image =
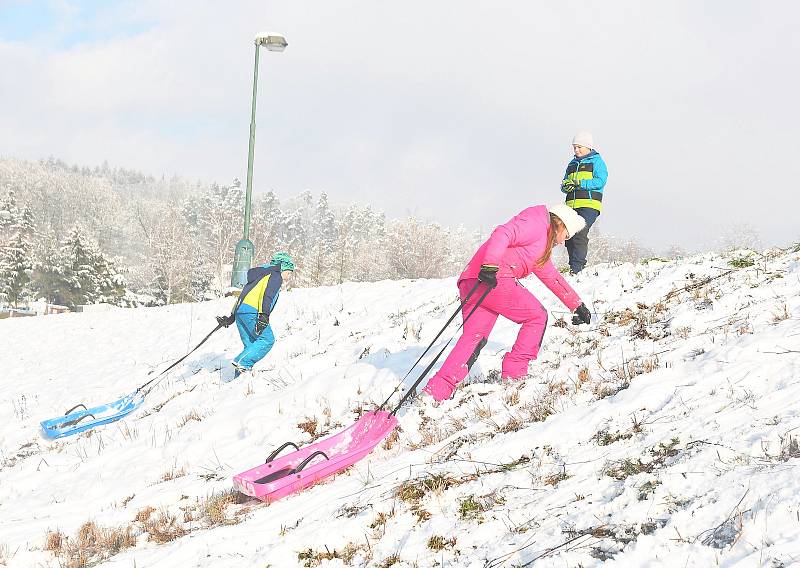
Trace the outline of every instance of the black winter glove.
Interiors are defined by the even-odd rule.
[[[269,324],[269,314],[262,313],[258,315],[257,320],[255,326],[255,331],[256,335],[260,335],[263,331]]]
[[[582,323],[589,324],[591,321],[591,314],[587,307],[582,302],[576,309],[574,313],[572,321],[573,325],[578,325]]]
[[[227,328],[228,327],[235,322],[235,316],[233,314],[226,316],[217,316],[216,319],[219,325]]]
[[[491,288],[496,287],[497,283],[496,275],[499,269],[498,266],[483,264],[480,268],[478,276],[479,281],[487,284]]]

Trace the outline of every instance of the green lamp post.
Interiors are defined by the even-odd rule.
[[[247,273],[251,266],[254,256],[254,245],[249,238],[250,230],[252,182],[255,133],[256,121],[255,123],[258,78],[259,48],[264,45],[268,51],[282,52],[288,45],[285,38],[280,34],[268,32],[257,34],[255,38],[255,57],[251,117],[249,139],[244,218],[244,227],[243,238],[236,244],[231,281],[231,287],[242,288],[246,283]]]

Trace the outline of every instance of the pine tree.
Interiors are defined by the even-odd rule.
[[[0,199],[0,244],[1,244],[12,237],[19,222],[19,212],[17,208],[15,193],[10,187]]]
[[[66,258],[54,235],[50,233],[40,242],[34,254],[35,259],[32,280],[33,294],[38,298],[42,297],[52,304],[67,306],[73,306],[71,288],[66,273],[67,268],[71,263],[71,259]]]
[[[72,307],[79,304],[105,303],[122,304],[126,291],[124,278],[117,271],[115,264],[102,253],[97,244],[87,237],[81,229],[76,227],[70,233],[61,248],[61,258],[66,261],[62,274],[66,287],[68,305]]]
[[[0,251],[0,295],[17,308],[20,300],[26,296],[31,278],[33,267],[31,260],[31,243],[21,232],[17,232]]]

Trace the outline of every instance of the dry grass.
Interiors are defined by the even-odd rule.
[[[447,548],[451,548],[455,547],[457,541],[455,537],[448,539],[442,536],[436,535],[430,537],[427,543],[427,548],[434,551],[440,551]]]
[[[637,376],[655,371],[659,366],[659,359],[657,355],[653,355],[648,357],[634,358],[625,362],[613,371],[615,375],[627,387],[631,380]]]
[[[202,421],[203,417],[196,409],[192,409],[191,411],[182,417],[179,421],[177,425],[178,428],[185,426],[188,422],[193,421]]]
[[[504,403],[509,406],[517,406],[520,402],[520,388],[516,388],[505,394],[504,393],[503,399]]]
[[[477,403],[472,407],[474,417],[480,420],[486,420],[492,416],[492,412],[491,408],[489,404],[484,405]],[[516,399],[518,403],[519,397],[518,392]],[[504,399],[508,405],[510,403],[504,398]],[[506,397],[506,398],[510,396],[510,392]]]
[[[515,432],[521,429],[525,426],[525,422],[521,416],[514,414],[512,414],[508,421],[502,425],[498,426],[497,431],[501,433],[508,433]]]
[[[382,448],[386,450],[390,450],[399,440],[399,434],[400,428],[399,426],[388,435],[382,444]]]
[[[185,476],[187,472],[185,466],[182,466],[179,468],[174,467],[162,474],[161,479],[162,482],[171,481],[171,480]]]
[[[61,551],[62,548],[67,538],[64,534],[57,530],[58,531],[49,531],[46,535],[45,541],[45,545],[44,549],[48,551],[54,552]]]
[[[563,381],[553,381],[549,383],[548,382],[547,387],[550,393],[554,396],[562,396],[568,393],[567,384]]]
[[[619,481],[624,481],[627,477],[641,473],[650,473],[663,467],[668,458],[678,455],[679,451],[676,447],[679,442],[679,438],[673,438],[668,444],[661,443],[649,451],[651,458],[648,462],[643,462],[640,458],[632,459],[625,459],[621,461],[613,462],[605,467],[604,474]]]
[[[217,494],[213,495],[204,501],[199,503],[198,509],[199,517],[208,527],[237,524],[241,520],[237,518],[229,518],[226,513],[227,506],[235,504],[241,504],[248,501],[248,497],[234,490],[230,490]]]
[[[408,480],[400,484],[395,491],[395,496],[403,501],[414,504],[418,503],[427,493],[440,494],[446,490],[461,483],[460,481],[446,474],[432,474],[419,479]]]
[[[381,562],[378,566],[378,568],[389,568],[400,562],[400,556],[397,554],[392,554]]]
[[[557,473],[550,475],[542,477],[542,483],[551,486],[555,486],[562,481],[570,478],[571,476],[566,473],[565,468],[563,470]]]
[[[59,559],[60,566],[64,568],[84,568],[109,558],[124,549],[135,546],[136,540],[134,533],[134,527],[130,525],[122,527],[110,528],[100,527],[90,520],[82,525],[74,538],[69,538],[59,531],[48,531],[45,540],[45,549],[56,555]]]
[[[135,521],[141,523],[145,523],[150,517],[152,513],[156,511],[155,507],[148,506],[143,509],[139,510],[135,518]]]
[[[393,511],[389,513],[379,512],[375,519],[369,526],[370,528],[375,529],[382,527],[387,523],[389,518],[395,513]]]
[[[188,533],[179,522],[176,516],[163,508],[155,517],[149,516],[142,526],[143,531],[148,533],[148,540],[161,544],[169,542],[181,537]]]
[[[582,388],[584,384],[590,381],[590,373],[588,367],[582,367],[578,372],[577,379],[575,383],[575,390],[576,392]]]
[[[429,417],[425,416],[420,423],[418,429],[420,436],[420,441],[409,444],[409,448],[413,450],[417,449],[438,443],[452,435],[456,430],[452,430],[444,427],[437,422],[430,419]]]
[[[324,561],[338,559],[343,561],[345,565],[351,565],[357,554],[364,553],[367,560],[371,559],[371,553],[366,545],[349,543],[340,550],[335,549],[332,551],[325,545],[325,551],[315,551],[312,547],[298,553],[298,560],[302,562],[302,567],[313,567],[320,566]]]
[[[306,417],[305,420],[297,424],[297,427],[304,432],[308,434],[314,439],[317,432],[318,422],[317,418],[312,418]]]
[[[779,323],[790,318],[791,314],[789,313],[787,303],[783,302],[773,313],[772,323],[775,324]]]

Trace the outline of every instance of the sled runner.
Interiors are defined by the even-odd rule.
[[[233,481],[234,487],[241,492],[269,503],[296,492],[352,465],[365,456],[397,426],[397,417],[387,411],[373,411],[365,414],[346,430],[276,459],[277,454],[289,445],[298,447],[289,441],[280,447],[268,457],[266,463],[234,476]]]

